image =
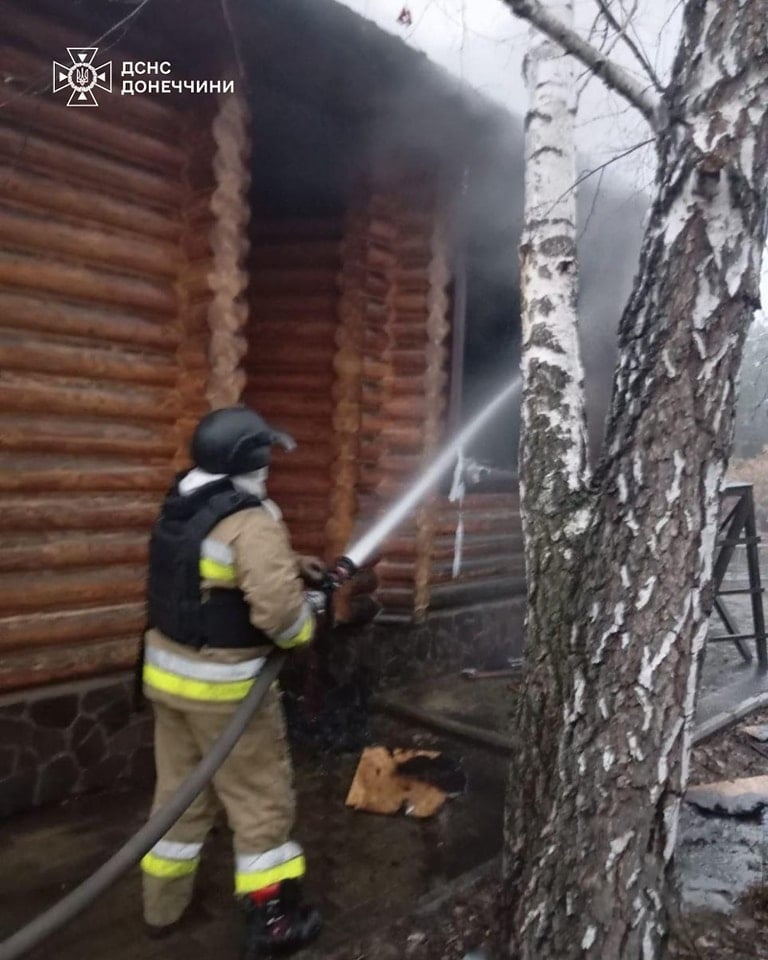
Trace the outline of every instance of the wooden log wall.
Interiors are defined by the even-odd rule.
[[[263,222],[257,225],[251,257],[250,315],[247,326],[248,350],[244,364],[247,378],[243,399],[276,426],[292,433],[299,447],[289,455],[275,449],[270,474],[269,491],[282,510],[297,551],[332,558],[333,545],[326,538],[326,525],[332,512],[333,464],[338,455],[334,427],[335,405],[334,396],[336,344],[339,304],[338,278],[343,227],[341,219]]]
[[[210,215],[197,194],[196,171],[211,170],[211,145],[199,134],[200,117],[189,120],[170,104],[137,97],[104,100],[97,110],[72,110],[57,95],[28,93],[50,76],[50,51],[89,44],[90,38],[29,12],[23,4],[0,4],[0,72],[4,81],[0,117],[0,590],[0,691],[100,673],[132,665],[144,619],[145,567],[149,527],[175,467],[184,463],[191,425],[206,407],[209,287],[199,277],[199,265],[211,260],[206,237]]]
[[[359,500],[358,529],[362,529],[391,504],[407,484],[431,460],[442,439],[447,374],[449,325],[448,321],[449,241],[438,214],[434,189],[424,180],[412,179],[405,185],[391,185],[371,196],[368,217],[368,242],[364,250],[362,338],[358,496]],[[401,551],[407,543],[410,554],[397,564],[390,563],[387,545],[376,569],[379,580],[378,598],[388,610],[403,610],[422,617],[429,606],[431,548],[435,502],[429,500],[398,534]]]

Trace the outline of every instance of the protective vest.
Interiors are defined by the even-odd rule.
[[[187,495],[178,493],[178,479],[166,498],[152,532],[150,543],[148,589],[148,626],[159,630],[173,641],[199,649],[203,646],[231,648],[255,647],[270,643],[266,634],[251,624],[248,604],[241,590],[234,588],[217,588],[201,591],[201,546],[208,534],[221,520],[241,510],[261,506],[259,497],[236,490],[228,478],[208,484]]]

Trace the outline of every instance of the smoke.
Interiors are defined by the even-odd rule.
[[[440,169],[439,181],[424,180],[424,190],[435,189],[444,208],[450,212],[466,252],[467,286],[466,344],[462,396],[465,421],[519,368],[520,328],[518,251],[522,222],[524,190],[523,117],[502,110],[404,44],[338,4],[284,0],[279,14],[249,10],[242,18],[243,49],[251,52],[254,161],[252,198],[255,211],[301,217],[344,213],[357,188],[368,177],[385,181],[401,169]],[[615,362],[617,325],[635,273],[647,199],[622,182],[607,175],[587,180],[579,189],[580,314],[590,434],[595,448],[602,436]],[[507,468],[516,464],[519,426],[517,411],[512,407],[466,452],[473,457]],[[591,159],[584,157],[580,166],[588,170]]]

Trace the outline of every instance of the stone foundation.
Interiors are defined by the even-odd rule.
[[[132,710],[133,676],[123,676],[68,684],[0,697],[0,818],[38,806],[60,802],[74,795],[106,788],[122,780],[136,783],[153,778],[151,709],[136,715]],[[363,677],[371,688],[401,687],[469,667],[489,668],[506,666],[509,658],[522,656],[525,600],[520,597],[470,608],[434,613],[421,623],[387,620],[361,628],[339,628],[329,640],[334,675]]]
[[[147,710],[138,715],[132,711],[132,675],[68,684],[0,697],[0,818],[34,807],[59,802],[71,796],[105,788],[120,780],[146,780],[153,776],[153,759],[151,743],[151,711]]]

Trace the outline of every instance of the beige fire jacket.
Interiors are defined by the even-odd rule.
[[[299,572],[299,562],[291,547],[287,530],[274,506],[266,502],[261,506],[240,511],[218,522],[201,545],[200,570],[202,591],[215,587],[242,590],[249,605],[251,622],[280,647],[289,649],[308,644],[315,631],[314,613],[305,599]],[[194,648],[176,643],[156,629],[147,631],[143,678],[146,697],[173,706],[221,711],[232,709],[248,692],[272,647],[264,646],[245,649]]]

